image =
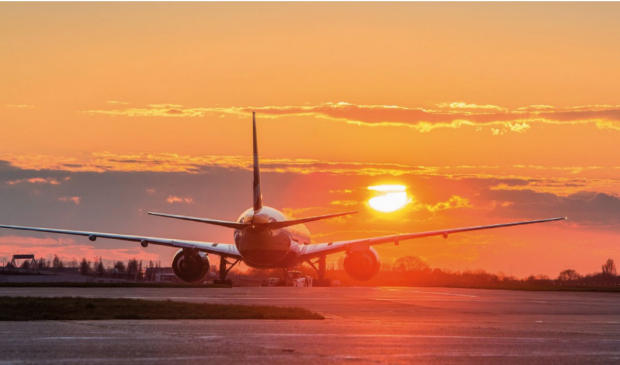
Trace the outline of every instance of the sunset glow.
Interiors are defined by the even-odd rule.
[[[377,186],[371,186],[367,189],[380,192],[378,195],[369,199],[368,204],[374,209],[381,212],[394,212],[406,206],[409,201],[406,191],[406,187],[402,185],[381,185]]]

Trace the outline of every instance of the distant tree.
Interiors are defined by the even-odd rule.
[[[128,273],[132,274],[138,271],[138,261],[134,258],[133,258],[128,261],[127,270]]]
[[[26,269],[26,270],[30,269],[31,263],[32,262],[28,260],[24,260],[22,264],[20,266],[21,269]]]
[[[138,267],[138,261],[134,258],[133,258],[128,261],[127,270],[127,272],[128,278],[133,279],[135,279],[137,277]]]
[[[561,272],[560,273],[557,279],[557,280],[562,281],[572,281],[577,280],[581,278],[581,275],[574,270],[572,269],[568,269]]]
[[[143,264],[141,259],[138,266],[138,268],[137,279],[142,280],[144,278],[143,269]]]
[[[85,276],[89,274],[91,270],[91,262],[86,260],[84,257],[80,263],[80,274]]]
[[[125,264],[121,261],[117,261],[114,266],[114,269],[119,273],[124,273],[126,269],[125,266]]]
[[[608,277],[615,277],[617,274],[616,267],[614,262],[612,259],[608,259],[606,263],[602,265],[602,272],[603,276]]]
[[[62,260],[56,255],[54,255],[54,257],[52,261],[52,268],[56,270],[60,270],[60,269],[64,268],[64,264]]]
[[[68,262],[68,267],[73,268],[77,268],[78,266],[78,261],[74,258]]]
[[[44,258],[40,258],[38,261],[38,268],[41,269],[46,269],[48,265],[47,264],[46,260]]]
[[[96,270],[97,275],[101,277],[105,275],[105,268],[102,262],[101,256],[96,265]]]
[[[419,271],[424,270],[429,268],[428,264],[420,258],[413,256],[403,256],[394,261],[394,265],[395,269],[402,272]]]

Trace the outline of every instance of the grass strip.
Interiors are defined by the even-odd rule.
[[[437,286],[440,287],[468,289],[478,289],[501,290],[528,291],[546,291],[569,292],[603,292],[620,293],[620,287],[614,286],[571,286],[549,285],[462,285],[447,285],[445,286]]]
[[[181,284],[159,283],[122,283],[78,282],[0,282],[0,288],[3,287],[69,287],[90,288],[88,287],[97,288],[111,288],[115,287],[124,288],[230,288],[230,285],[210,284]]]
[[[161,319],[264,319],[289,320],[325,319],[320,315],[300,307],[289,307],[213,304],[180,302],[172,301],[159,301],[132,299],[91,298],[77,297],[59,297],[55,298],[33,297],[0,297],[0,321],[68,320],[102,320],[125,319],[138,320]]]

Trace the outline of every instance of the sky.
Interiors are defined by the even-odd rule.
[[[428,238],[376,247],[385,262],[408,254],[425,258],[430,266],[456,270],[481,269],[524,277],[533,274],[555,275],[568,267],[584,273],[596,272],[608,258],[620,260],[620,163],[616,153],[620,135],[620,32],[619,3],[0,3],[0,223],[157,236],[232,243],[230,229],[147,216],[148,210],[234,221],[251,203],[251,111],[257,111],[264,203],[297,217],[360,210],[355,217],[308,224],[314,242],[320,242],[523,220],[568,216],[565,222],[454,235],[448,238]],[[0,231],[0,258],[17,253],[108,260],[136,258],[170,263],[175,250],[162,247],[143,248],[129,243],[22,232]],[[367,186],[405,184],[411,203],[395,213],[379,213],[366,204],[375,194]]]

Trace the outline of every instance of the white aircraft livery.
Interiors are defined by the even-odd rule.
[[[232,284],[226,277],[231,268],[241,261],[254,268],[280,268],[286,270],[292,269],[305,262],[317,271],[318,277],[315,285],[329,286],[330,282],[325,277],[326,255],[342,252],[346,252],[343,264],[346,273],[355,280],[364,281],[373,278],[380,270],[380,258],[373,246],[388,243],[393,243],[398,245],[400,241],[433,236],[442,236],[446,239],[450,234],[496,228],[564,220],[565,217],[480,226],[401,234],[361,239],[320,243],[312,243],[308,229],[303,225],[309,222],[357,213],[348,212],[296,219],[292,219],[283,213],[271,207],[263,206],[262,200],[257,141],[256,120],[253,112],[253,206],[241,214],[237,221],[226,221],[150,212],[151,215],[203,223],[231,228],[234,232],[234,243],[219,243],[106,233],[5,225],[0,225],[1,228],[86,236],[92,241],[101,238],[139,242],[145,248],[150,244],[179,248],[173,259],[172,267],[176,275],[185,282],[194,283],[203,282],[210,269],[209,253],[220,257],[219,278],[215,283]]]

